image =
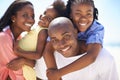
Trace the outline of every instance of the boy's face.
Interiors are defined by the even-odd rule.
[[[47,8],[43,15],[40,16],[40,22],[39,20],[38,25],[44,27],[48,28],[49,24],[53,19],[57,17],[57,13],[53,7],[54,6],[51,6]]]
[[[78,29],[79,31],[83,32],[87,30],[91,25],[93,21],[93,12],[94,10],[92,6],[88,4],[75,4],[77,5],[72,5],[71,8],[71,15],[70,13],[71,18]]]
[[[66,25],[65,24],[63,25],[59,25],[59,23],[56,27],[52,28],[48,31],[50,38],[51,36],[51,41],[54,48],[56,50],[64,56],[67,57],[75,56],[77,52],[76,51],[78,45],[77,42],[77,30],[73,29],[75,28],[70,28],[74,26],[70,25]]]

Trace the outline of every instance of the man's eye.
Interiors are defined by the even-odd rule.
[[[53,43],[57,43],[58,41],[59,40],[51,39],[52,44]]]
[[[71,36],[70,35],[66,35],[64,38],[64,40],[69,40]]]
[[[79,13],[75,13],[76,16],[81,16],[81,14]]]

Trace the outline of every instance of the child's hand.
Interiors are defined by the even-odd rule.
[[[24,58],[17,58],[15,59],[14,59],[7,64],[7,68],[12,69],[10,70],[15,70],[15,71],[20,69],[20,67],[21,69],[24,64]]]
[[[62,80],[60,75],[59,74],[59,70],[57,69],[48,69],[47,72],[47,76],[49,80]]]

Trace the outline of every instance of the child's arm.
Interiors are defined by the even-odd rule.
[[[59,70],[58,70],[57,69],[56,63],[55,60],[53,52],[54,54],[54,50],[50,42],[48,43],[47,43],[44,53],[44,57],[48,70],[47,71],[47,75],[50,80],[55,80],[61,77],[60,75],[56,73],[57,71],[59,72]],[[80,46],[81,44],[80,49],[81,50],[80,53],[82,53],[86,52],[86,48],[87,50],[85,43],[87,42],[83,41],[80,41]],[[54,71],[55,71],[56,72],[54,72]],[[72,71],[71,70],[71,72],[72,72]]]
[[[60,76],[62,76],[69,73],[74,71],[79,70],[88,66],[93,63],[96,59],[102,47],[102,45],[104,34],[104,27],[103,26],[99,26],[97,27],[96,27],[95,31],[91,32],[93,33],[89,35],[87,42],[88,43],[87,46],[87,54],[86,54],[78,59],[72,63],[60,69],[59,70],[58,72]],[[83,46],[85,45],[81,45],[81,43],[78,45]],[[95,42],[96,43],[91,43],[91,42]],[[97,41],[96,39],[97,37]]]
[[[62,76],[69,73],[74,71],[79,70],[86,67],[91,64],[95,61],[102,47],[101,44],[95,43],[93,44],[88,44],[87,47],[87,54],[86,54],[72,63],[60,69],[59,69],[58,73],[61,77]]]
[[[62,77],[62,76],[71,72],[73,72],[81,69],[84,68],[89,65],[93,63],[96,59],[101,49],[101,45],[99,44],[89,44],[87,47],[87,54],[86,54],[72,63],[60,69],[53,69],[49,70],[51,69],[48,70],[49,74],[49,76],[52,76],[52,79],[55,80],[55,78]]]
[[[47,31],[48,30],[44,29],[40,31],[38,35],[37,45],[36,50],[37,51],[24,51],[17,47],[17,48],[14,49],[15,53],[19,56],[23,57],[34,60],[39,59],[41,57],[46,44],[46,40],[48,35],[47,36]],[[18,46],[18,44],[16,45]]]
[[[47,70],[51,69],[49,70],[56,70],[57,68],[56,62],[54,56],[54,54],[53,54],[55,50],[53,48],[51,43],[49,42],[47,42],[43,55],[46,65],[48,69],[47,68]],[[53,76],[57,76],[58,75],[54,75],[50,76],[52,75],[48,72],[46,73],[49,80],[63,80],[59,77],[55,78],[57,77],[53,77]],[[50,75],[49,76],[49,74],[50,74]]]
[[[54,54],[54,50],[51,43],[49,42],[48,41],[44,50],[43,56],[47,67],[49,69],[56,69],[57,67],[54,56],[53,52]]]

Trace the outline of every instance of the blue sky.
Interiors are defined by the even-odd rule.
[[[120,14],[119,16],[120,12],[120,6],[119,8],[120,3],[120,0],[94,0],[95,2],[95,6],[98,8],[99,12],[99,22],[104,25],[105,29],[105,33],[104,42],[106,44],[115,44],[120,46],[120,40],[119,36],[120,32]],[[35,14],[36,24],[38,19],[39,17],[39,16],[44,10],[47,6],[51,4],[54,0],[28,0],[31,1],[33,3],[35,10]],[[0,17],[2,16],[7,8],[14,0],[0,0]],[[66,2],[68,0],[62,0]]]

